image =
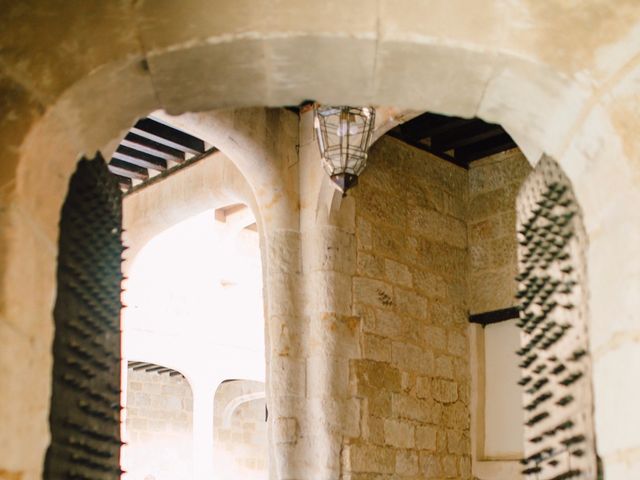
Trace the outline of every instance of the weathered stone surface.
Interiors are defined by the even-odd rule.
[[[461,402],[457,402],[443,407],[443,416],[444,424],[448,427],[456,429],[469,429],[470,416],[469,409]]]
[[[363,334],[363,356],[372,360],[384,362],[392,362],[392,343],[390,339],[370,334]]]
[[[425,426],[418,426],[415,433],[416,437],[416,448],[421,450],[436,451],[436,441],[437,427],[429,425]]]
[[[514,280],[516,260],[515,221],[515,204],[517,190],[532,169],[518,150],[495,155],[477,162],[469,172],[469,263],[470,267],[469,298],[470,309],[474,313],[479,313],[504,308],[513,304],[516,285]]]
[[[446,455],[448,456],[443,457],[441,462],[442,466],[442,471],[443,475],[447,478],[458,478],[458,461],[457,457],[450,455]]]
[[[435,372],[436,376],[451,379],[455,378],[454,377],[453,362],[451,357],[440,355],[435,360]]]
[[[449,353],[458,356],[465,356],[468,352],[468,341],[467,336],[459,332],[453,331],[449,331],[447,335],[447,349]]]
[[[438,423],[442,414],[442,407],[438,404],[432,401],[419,399],[411,395],[393,393],[391,399],[392,411],[393,415],[402,418],[419,422],[430,423]]]
[[[405,264],[389,259],[385,259],[384,266],[386,279],[391,283],[406,287],[412,287],[412,274],[409,266]]]
[[[384,423],[385,444],[400,448],[410,448],[414,447],[414,436],[415,428],[413,424],[407,421],[387,419]]]
[[[534,161],[542,150],[557,156],[572,179],[584,209],[589,239],[590,322],[598,359],[612,359],[621,345],[634,346],[638,283],[637,251],[638,217],[630,205],[638,205],[638,94],[637,42],[638,4],[634,1],[608,2],[587,1],[578,9],[570,2],[460,2],[460,15],[452,15],[449,2],[383,1],[377,11],[357,2],[346,7],[339,2],[310,8],[289,2],[221,2],[215,15],[197,15],[210,7],[206,2],[195,0],[184,3],[154,2],[120,3],[104,6],[74,1],[41,5],[36,2],[13,2],[2,19],[3,73],[22,85],[29,95],[54,109],[61,97],[93,74],[91,93],[108,91],[119,71],[114,65],[148,56],[151,72],[163,107],[178,111],[251,104],[296,105],[305,97],[338,104],[383,104],[467,116],[476,115],[503,125]],[[27,390],[18,379],[49,370],[41,339],[51,338],[47,330],[54,291],[51,272],[56,253],[50,241],[33,241],[31,237],[55,239],[57,224],[55,200],[63,197],[67,178],[53,179],[50,169],[40,176],[33,173],[41,164],[21,164],[15,177],[17,159],[25,150],[21,142],[2,141],[8,174],[2,176],[2,186],[17,182],[21,191],[34,192],[42,188],[44,202],[34,202],[35,217],[20,202],[2,207],[24,217],[24,225],[45,220],[42,228],[24,228],[6,221],[2,249],[6,270],[4,303],[13,305],[2,318],[7,331],[26,322],[35,329],[4,335],[13,341],[5,364],[10,392]],[[371,183],[386,195],[408,197],[406,202],[463,220],[467,197],[455,194],[465,174],[440,159],[416,153],[381,159],[380,166],[395,173]],[[613,382],[608,374],[615,366],[604,365],[595,385],[596,396],[625,407],[602,410],[598,428],[608,474],[614,478],[632,478],[639,461],[626,454],[639,447],[636,436],[619,434],[624,412],[633,411],[635,376],[626,382]],[[28,408],[7,402],[1,418],[10,438],[1,437],[10,447],[0,455],[0,472],[16,472],[27,480],[38,479],[46,437],[46,406],[30,398]],[[359,248],[381,246],[387,257],[402,263],[403,257],[448,281],[459,265],[452,260],[439,261],[421,239],[395,227],[387,243],[371,224],[357,241]],[[90,138],[118,137],[121,128],[94,118],[135,118],[145,113],[140,92],[115,105],[101,97],[100,109],[80,106],[76,113]],[[507,177],[519,174],[504,167],[469,180],[469,207],[485,221],[501,208],[502,200],[514,198],[512,186],[490,199]],[[501,307],[512,298],[494,288],[506,284],[512,273],[506,269],[468,277],[471,293],[467,307],[475,313]],[[307,318],[282,299],[297,286],[295,273],[284,281],[267,273],[268,319],[276,312],[304,323]],[[279,478],[305,478],[303,451],[283,448],[274,469]],[[46,128],[35,157],[47,156],[48,165],[63,165],[58,156],[73,158],[77,151],[53,148]],[[35,123],[26,106],[15,113],[22,132],[32,131]],[[460,318],[449,305],[432,315],[444,321],[436,325],[448,328],[447,319]],[[18,371],[11,358],[29,358],[28,372]],[[45,383],[36,375],[37,399],[47,399]],[[485,249],[488,269],[499,250]],[[268,185],[252,185],[256,192],[281,191]],[[296,213],[286,220],[292,232],[299,223]],[[269,224],[269,202],[259,202]],[[18,287],[35,283],[39,287],[23,293]],[[305,180],[294,167],[290,178]],[[3,130],[3,140],[13,135],[11,128]],[[25,425],[23,416],[28,415],[36,426]],[[289,374],[276,364],[273,373]],[[292,383],[273,378],[278,387]],[[268,273],[274,264],[266,259]],[[454,364],[455,376],[463,370]]]
[[[468,454],[470,447],[469,437],[459,430],[447,430],[447,451],[452,454]]]
[[[370,360],[350,360],[350,368],[352,379],[351,381],[357,385],[358,390],[370,387],[384,390],[389,392],[400,391],[401,379],[400,371],[387,363]]]
[[[432,397],[431,377],[425,376],[421,376],[416,379],[416,394],[418,398],[427,399],[431,399]]]
[[[423,328],[423,338],[426,345],[432,349],[438,351],[447,351],[447,333],[445,329],[438,326],[428,325]]]
[[[411,290],[404,289],[400,287],[394,287],[396,310],[402,315],[408,316],[417,319],[422,320],[427,318],[428,305],[427,300]]]
[[[382,473],[394,473],[395,469],[395,450],[390,447],[385,447],[369,445],[360,445],[354,444],[345,446],[344,452],[343,463],[348,470],[355,472],[370,472],[379,474]]]
[[[436,401],[446,404],[455,402],[458,398],[458,387],[457,383],[452,381],[440,379],[433,379],[432,393],[433,397]]]
[[[371,254],[360,251],[357,255],[357,266],[359,274],[367,277],[376,279],[384,277],[385,266],[384,259]]]
[[[468,375],[458,379],[454,359],[467,356],[466,339],[456,325],[464,323],[466,226],[463,221],[466,198],[466,174],[437,162],[426,167],[421,153],[405,147],[399,161],[389,161],[398,154],[396,142],[380,142],[379,147],[371,150],[373,168],[368,169],[358,190],[354,191],[356,211],[357,238],[361,237],[366,241],[359,247],[357,271],[353,286],[353,300],[366,332],[362,338],[363,354],[369,363],[351,363],[351,389],[363,396],[366,413],[363,419],[363,436],[369,444],[384,444],[396,449],[396,475],[417,476],[425,467],[418,452],[410,449],[447,455],[447,436],[437,434],[448,422],[443,416],[443,404],[455,404],[458,397],[458,382],[468,382]],[[424,172],[420,182],[407,184],[408,197],[388,178],[414,167]],[[439,458],[427,468],[437,479],[441,468]],[[385,205],[380,199],[395,196],[394,205]],[[405,227],[410,234],[402,234]]]
[[[408,450],[404,450],[396,452],[396,461],[395,474],[402,476],[416,476],[419,472],[419,457],[417,451]]]
[[[417,374],[433,374],[434,364],[433,354],[409,343],[397,342],[392,342],[392,364],[401,370],[413,372]]]
[[[421,470],[423,474],[425,479],[434,479],[441,478],[442,471],[439,458],[433,454],[428,452],[420,452],[420,464]]]
[[[447,243],[460,248],[466,248],[467,239],[466,224],[462,221],[453,217],[443,215],[434,210],[418,207],[414,207],[410,212],[409,216],[410,222],[410,227],[414,232],[430,240]]]
[[[377,308],[382,308],[391,309],[394,305],[394,295],[392,286],[382,281],[359,277],[355,277],[353,280],[353,293],[356,301],[364,304],[373,306]]]

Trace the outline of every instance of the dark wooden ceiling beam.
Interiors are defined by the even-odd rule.
[[[182,151],[154,141],[139,135],[130,133],[121,141],[120,145],[141,151],[162,159],[174,161],[179,163],[185,160],[185,153]]]
[[[440,115],[428,114],[424,114],[400,126],[402,133],[415,141],[437,136],[458,128],[467,124],[473,120],[445,117]]]
[[[167,161],[164,159],[121,145],[117,149],[112,158],[124,161],[143,168],[152,169],[158,171],[163,171],[167,169]]]
[[[198,138],[149,118],[145,118],[138,121],[130,131],[135,134],[178,150],[196,155],[204,152],[205,148],[204,141]]]
[[[471,162],[497,153],[517,147],[517,146],[501,126],[487,123],[477,118],[467,119],[456,117],[449,117],[427,112],[391,130],[388,135],[399,139],[408,144],[437,156],[463,168],[469,168]]]
[[[165,374],[167,373],[171,376],[182,375],[181,373],[170,368],[152,363],[136,361],[131,361],[133,362],[128,362],[128,368],[134,371],[143,371],[149,373],[155,372],[159,374]]]
[[[457,128],[452,129],[447,132],[437,135],[431,136],[431,145],[434,150],[446,151],[470,145],[505,133],[503,129],[497,125],[488,124],[478,119],[477,119],[461,125]]]
[[[135,165],[116,159],[112,159],[108,165],[108,169],[113,173],[120,176],[127,177],[131,179],[143,180],[147,180],[149,176],[147,169],[139,167]]]
[[[447,119],[443,117],[436,117],[428,113],[419,116],[403,124],[398,127],[403,135],[415,139],[422,139],[428,137],[427,131],[447,123]]]
[[[165,369],[165,367],[159,366],[148,366],[145,371],[148,372],[157,372],[161,371]]]
[[[467,164],[475,160],[496,154],[497,153],[517,147],[515,143],[506,132],[504,134],[464,147],[455,150],[455,158]]]
[[[132,368],[134,371],[145,370],[152,364],[144,363],[140,363],[142,364],[137,365]]]
[[[121,189],[122,190],[126,191],[133,187],[131,178],[130,178],[119,175],[112,172],[113,174],[116,178],[118,182]]]

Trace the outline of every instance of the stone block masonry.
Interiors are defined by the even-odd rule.
[[[267,436],[267,428],[265,414],[265,386],[263,382],[245,380],[235,380],[222,383],[216,391],[213,403],[214,421],[212,428],[214,432],[214,445],[213,456],[216,478],[225,479],[264,480],[268,477],[267,469],[268,461]]]
[[[181,375],[171,376],[167,373],[159,374],[155,372],[135,371],[131,367],[128,371],[126,409],[126,440],[127,444],[123,450],[123,469],[129,473],[125,478],[144,478],[148,475],[152,475],[156,478],[191,479],[193,474],[192,408],[193,404],[191,387],[186,379]]]
[[[368,167],[353,193],[355,204],[356,271],[352,278],[352,309],[361,320],[359,335],[362,355],[349,361],[349,393],[360,402],[360,435],[346,438],[342,454],[342,473],[351,479],[390,478],[444,478],[471,479],[468,355],[466,301],[467,226],[465,218],[468,180],[466,171],[385,136],[372,148]]]
[[[469,308],[472,313],[480,313],[509,307],[515,305],[517,263],[516,254],[516,199],[519,189],[531,171],[531,167],[520,150],[514,149],[477,161],[473,163],[469,171],[468,245],[469,251]]]

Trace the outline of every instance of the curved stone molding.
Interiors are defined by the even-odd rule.
[[[264,392],[258,392],[250,393],[239,396],[235,398],[227,404],[223,412],[223,419],[222,424],[224,428],[230,428],[234,412],[242,405],[249,402],[256,400],[263,399],[266,397],[266,393]]]

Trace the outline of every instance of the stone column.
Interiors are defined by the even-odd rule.
[[[351,280],[355,270],[355,235],[353,202],[347,198],[339,210],[334,203],[341,198],[335,193],[321,167],[319,155],[313,136],[311,112],[302,112],[300,128],[300,176],[302,272],[300,312],[306,335],[304,349],[305,407],[298,426],[300,430],[298,441],[302,442],[300,454],[304,456],[297,478],[314,479],[341,478],[341,453],[344,436],[357,436],[359,427],[359,405],[356,399],[349,399],[349,359],[358,354],[359,344],[357,340],[358,320],[351,315]]]
[[[213,478],[214,474],[214,466],[212,461],[213,451],[213,438],[214,434],[213,419],[213,402],[216,386],[220,383],[218,379],[215,383],[195,380],[191,386],[193,395],[193,450],[194,480]]]
[[[270,479],[291,479],[304,478],[305,468],[305,455],[301,452],[302,447],[300,426],[305,409],[305,360],[303,356],[305,331],[299,316],[298,304],[300,281],[300,245],[298,231],[276,230],[265,234],[263,251],[266,251],[265,272],[265,315],[266,319],[267,407],[269,414],[268,429],[269,445]]]

